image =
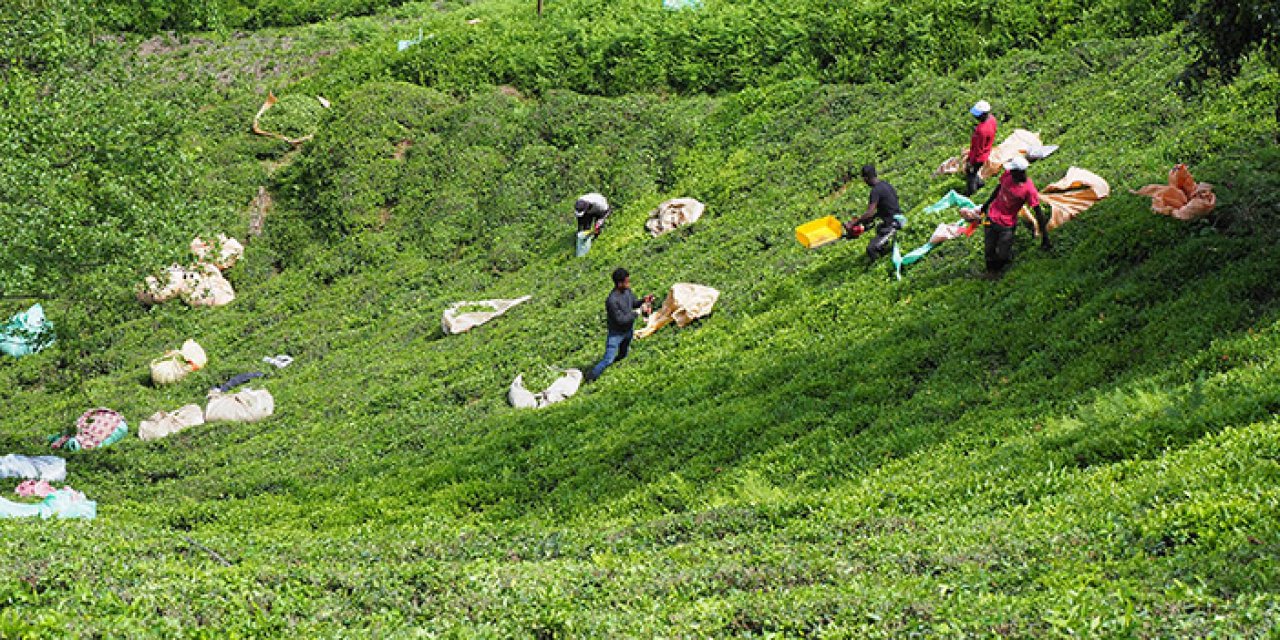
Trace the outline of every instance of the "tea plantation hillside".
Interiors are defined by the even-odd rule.
[[[1177,83],[1192,58],[1170,6],[1137,2],[1057,3],[1036,15],[1003,0],[976,15],[970,2],[717,2],[674,13],[655,3],[548,0],[539,19],[528,2],[342,3],[239,0],[198,4],[113,0],[98,7],[23,0],[1,15],[0,96],[0,316],[41,303],[57,327],[58,343],[33,356],[0,359],[0,453],[39,454],[86,409],[106,405],[128,418],[130,437],[106,449],[66,453],[69,483],[99,504],[96,520],[0,520],[0,637],[1269,637],[1280,618],[1280,177],[1274,113],[1280,72],[1253,58],[1236,78],[1182,94]],[[1080,166],[1105,177],[1113,194],[1057,231],[1047,252],[1020,229],[1013,268],[1000,281],[981,280],[982,238],[949,241],[896,279],[888,260],[867,264],[864,238],[806,251],[795,242],[794,226],[831,213],[846,219],[867,206],[858,168],[871,161],[897,189],[910,222],[898,237],[905,252],[958,214],[922,212],[961,181],[932,171],[967,144],[975,98],[992,101],[1002,133],[1025,127],[1061,149],[1030,169],[1041,186]],[[532,412],[508,407],[505,391],[516,374],[540,390],[564,367],[588,368],[601,354],[610,271],[625,265],[639,294],[693,281],[722,291],[710,317],[636,341],[631,356],[564,403]],[[238,298],[222,309],[140,305],[133,293],[144,277],[185,256],[190,237],[224,232],[246,240],[245,260],[227,272]],[[206,389],[244,371],[265,371],[277,412],[263,423],[209,423],[154,442],[136,438],[137,423],[154,412],[204,401]],[[1159,182],[1181,161],[1219,194],[1216,212],[1194,224],[1156,215],[1131,189]],[[587,257],[574,258],[572,202],[593,189],[606,193],[617,211]],[[443,335],[440,314],[454,301],[532,296],[530,301],[463,335]],[[210,364],[175,386],[152,387],[147,363],[192,337],[209,352]],[[642,226],[659,202],[683,195],[708,205],[700,222],[655,239]],[[313,138],[297,147],[249,132],[268,91],[282,98],[269,124]],[[247,235],[259,186],[274,200],[257,237]],[[260,360],[283,352],[295,363],[277,371]]]

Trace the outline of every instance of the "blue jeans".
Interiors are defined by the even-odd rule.
[[[606,340],[606,348],[603,358],[590,370],[589,379],[593,380],[598,378],[608,366],[627,357],[634,332],[629,330],[623,333],[608,333]]]

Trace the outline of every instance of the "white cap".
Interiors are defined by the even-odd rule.
[[[1029,166],[1027,159],[1021,156],[1017,156],[1010,160],[1004,164],[1005,169],[1013,171],[1020,170],[1026,171]]]
[[[991,108],[990,104],[984,100],[980,100],[974,104],[974,105],[970,110],[970,112],[974,117],[991,112]]]

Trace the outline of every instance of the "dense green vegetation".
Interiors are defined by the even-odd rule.
[[[0,316],[41,300],[59,327],[59,344],[38,356],[0,361],[0,453],[31,453],[88,407],[113,406],[131,422],[203,398],[203,390],[280,352],[297,359],[263,383],[277,397],[277,416],[257,425],[208,424],[162,440],[68,455],[71,484],[100,502],[96,521],[0,522],[0,636],[362,636],[611,637],[698,636],[1265,637],[1280,619],[1280,349],[1276,70],[1252,58],[1231,82],[1187,99],[1173,88],[1192,60],[1164,3],[1059,3],[1033,11],[1015,3],[926,3],[710,2],[699,12],[668,13],[634,2],[550,1],[540,22],[527,2],[343,4],[362,16],[300,1],[219,4],[222,23],[155,13],[182,3],[109,3],[91,12],[66,2],[55,17],[5,14],[0,150]],[[869,160],[896,186],[912,220],[901,241],[912,248],[953,215],[919,212],[960,182],[930,172],[968,140],[967,107],[977,95],[992,100],[1003,129],[1031,128],[1062,150],[1032,168],[1041,185],[1080,165],[1107,178],[1114,194],[1057,233],[1052,253],[1021,236],[1014,268],[1001,282],[976,281],[981,241],[947,243],[896,283],[883,263],[866,265],[860,240],[805,253],[791,235],[803,220],[863,210],[866,188],[850,177]],[[590,366],[603,347],[602,301],[613,267],[627,265],[641,293],[687,280],[724,292],[711,318],[637,342],[632,356],[567,403],[531,413],[506,407],[506,385],[521,372],[532,389],[552,380],[551,367]],[[144,276],[183,256],[192,234],[246,234],[249,201],[266,185],[276,202],[232,278],[240,298],[221,310],[139,306],[132,291]],[[1176,161],[1218,187],[1218,213],[1192,225],[1155,215],[1127,189],[1162,180]],[[453,301],[528,294],[534,299],[467,335],[443,337],[438,314]],[[618,213],[586,259],[572,257],[571,202],[588,190],[606,192]],[[182,384],[157,390],[146,383],[146,362],[190,336],[201,340],[212,361]],[[653,240],[642,228],[648,210],[670,196],[697,196],[709,209],[696,225]],[[274,124],[317,135],[298,150],[247,131],[268,89],[283,99]],[[289,25],[285,28],[153,35],[152,29]],[[433,37],[398,54],[394,43],[421,31]]]

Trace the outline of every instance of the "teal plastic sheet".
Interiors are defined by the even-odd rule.
[[[952,190],[938,201],[924,209],[924,213],[930,214],[940,212],[952,207],[963,208],[972,208],[978,205],[966,197],[959,194],[956,191]]]
[[[96,517],[96,502],[86,499],[72,489],[64,488],[55,491],[38,503],[29,504],[15,502],[0,498],[0,518],[27,518],[34,517],[67,519],[71,518],[92,519]]]
[[[16,314],[0,328],[0,351],[14,357],[26,356],[39,351],[51,345],[55,340],[53,324],[46,319],[41,305],[37,303],[26,311]]]
[[[902,254],[896,242],[893,248],[892,259],[895,270],[895,275],[897,279],[901,280],[903,267],[916,263],[925,257],[938,243],[930,241],[906,254]],[[941,199],[925,208],[923,212],[927,214],[932,214],[941,212],[951,208],[972,208],[978,206],[972,200],[951,190]],[[963,219],[955,224],[964,224]]]

